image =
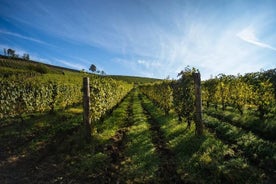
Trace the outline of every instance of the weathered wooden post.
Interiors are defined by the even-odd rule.
[[[203,129],[202,112],[202,108],[201,91],[201,80],[200,73],[193,73],[194,80],[195,86],[195,117],[196,131],[196,135],[202,135],[203,133]]]
[[[84,77],[83,80],[83,125],[85,137],[85,138],[88,143],[91,139],[91,127],[90,110],[90,92],[89,81],[89,77]]]

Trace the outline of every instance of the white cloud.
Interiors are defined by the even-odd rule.
[[[162,67],[163,64],[159,61],[155,61],[147,60],[139,59],[141,60],[137,60],[137,63],[142,66],[146,67],[147,69],[159,67]]]
[[[259,40],[256,36],[254,30],[251,28],[249,27],[244,29],[236,35],[238,36],[238,37],[243,40],[254,45],[264,48],[266,48],[276,51],[276,47],[274,47],[268,44],[264,43],[260,41]]]
[[[86,68],[88,68],[80,64],[75,64],[71,62],[59,59],[55,59],[57,62],[62,63],[62,64],[75,69],[81,70]]]
[[[29,25],[67,41],[99,48],[118,59],[110,60],[110,70],[120,69],[123,68],[120,72],[125,73],[131,73],[138,75],[154,76],[162,79],[168,75],[175,76],[188,65],[201,69],[204,78],[221,73],[232,74],[256,71],[269,65],[271,66],[271,59],[266,56],[264,52],[260,52],[259,47],[276,51],[276,48],[264,42],[259,40],[255,33],[264,31],[263,25],[268,24],[271,19],[268,12],[260,11],[261,13],[251,12],[250,8],[246,8],[246,12],[242,12],[238,15],[233,14],[229,15],[221,9],[206,11],[200,11],[205,9],[196,3],[189,3],[184,6],[180,6],[179,3],[169,3],[162,7],[158,7],[163,3],[151,3],[151,1],[139,3],[143,7],[139,9],[133,8],[138,12],[143,11],[139,16],[135,16],[135,12],[128,14],[132,9],[125,12],[122,6],[116,3],[101,7],[104,11],[91,11],[91,7],[98,8],[92,4],[78,3],[76,2],[65,8],[63,13],[58,6],[54,6],[49,3],[35,2],[36,7],[30,6],[26,6],[25,12],[33,12],[31,17],[33,21],[29,20]],[[2,31],[1,34],[7,34],[36,42],[40,42],[40,40],[15,33]],[[87,68],[80,64],[76,64],[63,60],[56,60],[67,66],[80,69]],[[271,39],[263,39],[267,42],[275,40],[275,30],[270,32]],[[86,65],[90,62],[83,59],[75,59]],[[14,13],[8,15],[14,18],[25,20],[18,16]],[[248,28],[243,29],[245,25],[251,25],[256,29]],[[226,10],[235,9],[239,5],[234,3],[233,7]],[[240,44],[246,42],[256,46],[255,48],[248,44]],[[113,63],[118,64],[120,67],[112,65]],[[19,3],[14,3],[15,8]],[[266,63],[266,57],[270,60]]]
[[[42,44],[49,45],[49,44],[45,42],[35,38],[29,37],[16,33],[8,31],[2,30],[0,30],[0,34],[4,34],[17,37],[23,39],[31,41]]]
[[[40,56],[36,54],[30,54],[30,59],[32,60],[41,62],[46,63],[52,65],[54,65],[52,61],[43,57]]]

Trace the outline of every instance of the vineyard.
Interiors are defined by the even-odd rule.
[[[200,82],[196,80],[200,75],[198,70],[187,68],[179,74],[179,80],[159,80],[128,77],[101,76],[78,72],[66,71],[42,65],[34,66],[27,63],[21,66],[18,62],[0,60],[1,71],[0,84],[0,183],[274,183],[276,179],[276,146],[275,142],[276,120],[276,69],[236,76],[229,76],[222,74],[214,78]],[[89,117],[90,123],[89,132],[90,140],[84,139],[84,132],[88,128],[83,124],[84,114],[83,100],[85,90],[89,90]],[[89,89],[85,89],[83,85],[83,78],[90,78]],[[198,91],[201,87],[201,96]]]

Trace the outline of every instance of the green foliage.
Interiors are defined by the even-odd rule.
[[[215,96],[217,83],[218,83],[218,80],[214,79],[210,79],[206,81],[203,81],[202,85],[202,89],[205,89],[203,90],[202,91],[203,103],[205,102],[208,109],[210,107],[211,103],[215,103],[215,104],[217,103],[216,100]]]
[[[260,138],[259,138],[251,133],[247,133],[240,128],[234,126],[224,122],[217,120],[216,118],[206,117],[205,122],[206,125],[211,128],[215,130],[218,137],[224,140],[228,141],[233,144],[237,144],[238,148],[244,151],[244,155],[254,162],[258,163],[259,166],[265,168],[269,170],[275,170],[276,159],[275,155],[276,149],[276,145],[273,143],[271,143]]]
[[[49,73],[50,69],[46,66],[42,64],[38,64],[34,65],[35,64],[30,64],[28,68],[30,69],[28,70],[32,70],[37,72],[41,74],[44,74]]]
[[[117,81],[110,78],[104,78],[100,77],[96,79],[98,80],[91,80],[90,87],[90,93],[91,105],[90,109],[91,113],[91,120],[95,122],[96,121],[100,119],[106,112],[110,110],[121,101],[132,88],[133,86],[132,84],[128,84],[124,82],[120,81]]]
[[[127,117],[127,109],[130,102],[131,96],[129,93],[119,106],[115,109],[114,110],[111,115],[107,118],[101,123],[96,123],[95,126],[95,132],[97,132],[96,136],[100,141],[102,143],[108,141],[111,137],[115,135],[116,131],[123,126]]]
[[[276,102],[273,96],[273,92],[272,83],[271,83],[268,81],[258,82],[258,86],[254,92],[254,96],[256,97],[252,100],[252,103],[258,107],[258,110],[260,119],[264,119],[265,116],[270,112],[271,112],[272,108],[275,108]]]
[[[248,161],[232,148],[224,143],[208,132],[204,132],[204,136],[199,137],[194,135],[195,126],[191,125],[191,129],[187,129],[183,124],[179,124],[176,115],[165,116],[160,109],[155,106],[148,98],[142,97],[144,106],[161,126],[161,129],[164,134],[165,142],[167,142],[170,149],[175,153],[174,157],[177,168],[177,173],[181,176],[182,180],[188,183],[259,183],[263,182],[264,172],[248,163]]]
[[[182,71],[177,75],[181,77],[180,78],[179,80],[175,81],[172,83],[173,93],[173,98],[174,106],[175,110],[179,117],[180,122],[184,117],[186,119],[189,127],[194,117],[195,105],[195,98],[193,73],[195,73],[195,68],[191,69],[187,66],[184,71]]]
[[[240,75],[236,76],[228,76],[224,74],[221,74],[215,78],[203,82],[202,94],[203,96],[203,101],[205,101],[208,108],[212,103],[216,108],[221,105],[222,110],[226,110],[227,106],[231,106],[235,108],[242,115],[246,107],[254,107],[258,113],[260,119],[264,119],[266,116],[275,111],[276,98],[275,97],[275,89],[273,79],[273,74],[267,76],[266,72],[260,72],[256,73],[250,73],[243,76]]]
[[[254,95],[252,92],[252,88],[249,84],[248,86],[244,81],[243,82],[239,76],[237,79],[230,82],[230,88],[231,86],[230,95],[230,104],[232,104],[234,108],[235,108],[239,111],[242,116],[244,109],[244,108],[248,102],[252,99]]]
[[[168,147],[171,157],[167,166],[172,165],[176,175],[181,177],[183,183],[273,183],[267,174],[275,172],[275,144],[261,139],[240,129],[205,115],[206,125],[215,132],[217,136],[206,131],[202,137],[194,136],[195,126],[191,125],[190,130],[178,122],[178,117],[173,111],[168,115],[164,114],[164,110],[159,108],[148,98],[134,89],[102,122],[96,123],[91,143],[87,143],[83,140],[79,128],[82,117],[82,107],[70,108],[50,114],[36,114],[32,116],[24,116],[27,122],[22,125],[15,118],[11,124],[6,122],[0,125],[0,145],[3,151],[4,162],[9,166],[3,165],[4,170],[9,167],[12,161],[10,155],[18,157],[22,155],[33,164],[32,160],[40,160],[34,164],[24,165],[28,170],[23,173],[28,179],[35,179],[32,181],[46,181],[50,175],[53,182],[76,183],[92,183],[96,181],[100,183],[110,183],[114,181],[123,181],[127,183],[164,183],[160,174],[167,174],[160,170],[169,159],[159,156],[166,153],[161,153],[158,146],[153,140],[154,133],[152,132],[149,119],[153,120],[159,128],[158,133],[163,136],[159,143]],[[57,92],[54,96],[58,99],[61,91],[59,84],[53,82],[55,77],[60,76],[47,75],[37,81],[45,81],[50,79],[52,86],[56,84]],[[125,134],[122,142],[118,142],[117,131],[124,130]],[[107,148],[115,149],[118,162],[114,163],[112,155]],[[34,169],[32,175],[26,174],[30,169]],[[76,80],[71,76],[71,85]],[[7,173],[3,172],[3,176],[7,177]],[[17,167],[24,167],[20,163]],[[174,180],[169,177],[169,181]],[[13,173],[17,174],[15,169]]]
[[[97,69],[95,65],[93,64],[92,63],[89,69],[90,71],[95,72],[96,72]]]
[[[178,115],[179,123],[183,119],[187,120],[188,126],[189,128],[193,119],[195,118],[195,94],[194,73],[199,71],[194,68],[185,67],[185,70],[180,72],[178,76],[180,76],[179,80],[172,81],[168,81],[158,82],[151,84],[140,86],[140,90],[153,101],[168,114],[171,109],[174,109]]]
[[[13,78],[2,78],[0,82],[0,88],[1,92],[0,97],[0,118],[13,117],[20,115],[36,112],[55,111],[53,110],[64,108],[82,101],[82,78],[81,74],[69,73],[67,75],[53,74],[43,74],[45,75],[24,79],[15,77]],[[131,90],[133,85],[121,81],[117,81],[106,77],[100,77],[91,75],[91,117],[93,121],[99,120],[104,114],[118,104],[127,93]]]
[[[244,130],[251,131],[255,134],[259,136],[268,140],[275,141],[276,139],[275,130],[276,132],[276,119],[274,118],[268,118],[265,120],[261,120],[255,115],[254,111],[248,110],[242,115],[232,111],[230,109],[225,111],[217,110],[215,110],[211,108],[205,110],[206,114],[228,122],[233,125],[243,128]]]
[[[176,81],[160,81],[153,84],[140,86],[140,90],[150,98],[146,98],[143,94],[138,97],[139,91],[135,90],[130,92],[134,85],[125,82],[116,80],[111,78],[65,71],[63,75],[49,71],[42,75],[35,71],[33,76],[27,75],[26,69],[6,66],[11,63],[1,61],[5,67],[0,68],[0,116],[1,120],[0,131],[0,147],[5,150],[8,155],[16,154],[25,156],[38,154],[42,150],[51,151],[47,159],[43,164],[58,165],[59,169],[66,171],[66,178],[72,178],[76,180],[64,183],[85,183],[89,181],[104,183],[111,182],[110,178],[111,156],[107,150],[107,146],[114,144],[118,130],[126,130],[126,136],[119,151],[120,161],[117,165],[116,171],[111,172],[124,177],[125,182],[135,182],[139,183],[159,181],[160,169],[165,159],[158,156],[158,149],[152,139],[148,116],[156,121],[162,138],[160,142],[168,147],[172,153],[172,164],[176,166],[176,171],[183,181],[189,183],[266,183],[267,174],[275,172],[276,159],[275,155],[276,149],[274,142],[266,141],[253,134],[258,128],[265,134],[272,134],[275,128],[274,124],[263,121],[255,121],[253,113],[257,112],[260,118],[274,118],[275,107],[274,84],[270,77],[273,73],[266,74],[260,73],[242,76],[229,76],[223,75],[203,83],[203,97],[208,107],[208,114],[222,114],[220,119],[231,120],[231,124],[209,116],[205,115],[205,124],[210,132],[206,130],[204,135],[199,137],[194,135],[195,128],[192,124],[189,130],[178,121],[179,116],[187,123],[193,119],[194,109],[194,91],[193,74],[196,70],[187,68],[180,73],[180,79]],[[81,102],[82,98],[82,76],[90,76],[91,102],[91,116],[94,128],[92,144],[85,143],[82,139],[81,130],[76,133],[82,120],[82,107],[63,109],[71,105]],[[12,123],[7,122],[15,116],[25,117],[26,124],[20,124],[18,118],[12,119]],[[210,112],[211,105],[216,105],[224,110]],[[236,112],[227,116],[229,109],[236,109],[240,114]],[[253,119],[246,119],[244,115],[251,114]],[[242,129],[246,127],[253,130],[253,133]],[[43,114],[43,112],[55,111],[51,114]],[[37,113],[32,118],[27,114]],[[39,167],[32,170],[36,173]],[[232,126],[236,123],[242,126]],[[152,99],[159,107],[153,104]]]
[[[17,78],[27,78],[34,77],[40,75],[37,72],[33,71],[26,70],[20,69],[15,69],[7,67],[0,67],[0,78],[7,78],[15,80]],[[0,61],[1,63],[1,59]]]
[[[170,82],[168,81],[164,81],[160,83],[155,83],[141,86],[140,89],[140,90],[150,98],[156,102],[165,112],[167,115],[169,112],[171,108],[172,110],[173,100],[173,91],[170,85]]]
[[[62,74],[65,72],[69,72],[80,73],[80,71],[72,69],[61,67],[43,63],[41,62],[25,59],[17,58],[13,58],[5,56],[1,56],[0,54],[0,68],[3,67],[7,67],[11,69],[18,69],[35,72],[43,73],[47,72],[45,73]]]
[[[0,88],[2,93],[0,95],[0,105],[1,109],[0,114],[0,118],[7,117],[13,117],[24,113],[41,112],[48,111],[55,108],[63,108],[69,105],[75,104],[80,102],[82,95],[79,87],[71,84],[46,82],[47,83],[40,83],[39,81],[33,80],[20,81],[16,80],[2,80],[0,83]]]

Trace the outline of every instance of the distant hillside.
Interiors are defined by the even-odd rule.
[[[149,83],[159,81],[162,79],[148,78],[144,77],[130,76],[113,75],[109,75],[109,77],[113,78],[113,79],[125,81],[131,83],[135,83],[139,84],[144,83]]]
[[[27,60],[20,58],[13,58],[6,56],[0,55],[0,77],[3,76],[8,76],[16,74],[35,74],[42,74],[49,73],[60,74],[64,74],[64,72],[69,72],[80,73],[80,71],[78,70],[63,67],[47,64],[40,62],[31,60]],[[107,75],[105,76],[110,77],[114,79],[119,80],[125,81],[129,83],[138,83],[136,84],[155,82],[161,80],[161,79],[148,78],[144,77],[129,76],[111,75]]]
[[[43,63],[36,61],[31,60],[27,60],[20,58],[13,58],[6,56],[0,55],[0,66],[2,67],[15,69],[18,71],[23,71],[21,70],[28,71],[34,71],[40,73],[63,73],[64,71],[77,72],[79,73],[80,71],[79,70],[71,69],[63,67],[57,66],[52,65]]]

